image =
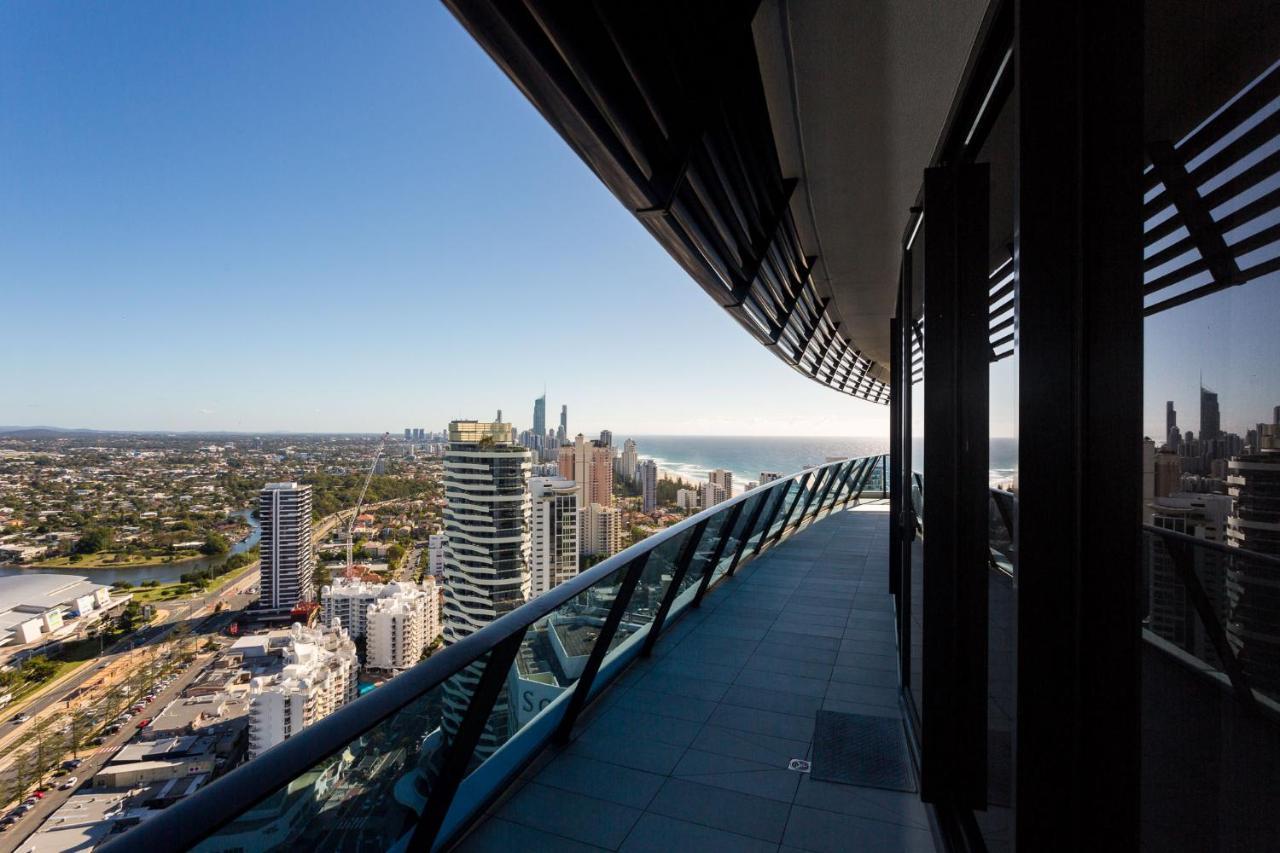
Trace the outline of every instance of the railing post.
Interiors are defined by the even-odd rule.
[[[726,576],[733,576],[745,552],[748,542],[763,511],[769,499],[769,495],[761,495],[753,509],[752,513],[742,531],[742,535],[734,556],[726,572]]]
[[[517,655],[526,632],[526,628],[512,635],[492,649],[453,741],[447,748],[447,754],[424,805],[423,810],[408,845],[409,850],[430,851],[447,815],[457,790],[465,775],[477,744],[507,677],[508,672]]]
[[[775,488],[780,489],[780,493],[770,510],[768,516],[764,519],[764,523],[761,529],[761,535],[752,551],[752,557],[757,556],[763,548],[768,538],[768,533],[781,509],[782,505],[787,499],[787,494],[793,481],[789,481]]]
[[[741,512],[743,503],[739,503],[729,511],[729,515],[721,529],[719,539],[713,552],[705,565],[702,577],[699,582],[699,588],[691,605],[698,609],[707,590],[714,571],[715,565],[719,560],[734,525]]]
[[[1256,701],[1244,670],[1229,644],[1224,630],[1194,570],[1194,557],[1191,551],[1192,546],[1186,542],[1162,537],[1163,545],[1169,552],[1176,571],[1222,664],[1239,702],[1249,708],[1256,709]]]
[[[861,472],[864,466],[869,466],[872,462],[869,460],[864,461],[860,460],[849,466],[842,479],[842,486],[850,480],[854,475],[855,470]],[[842,507],[847,506],[848,502],[854,497],[850,495],[843,500],[834,501],[830,511],[834,511],[837,503]]]
[[[846,503],[859,500],[870,476],[871,470],[873,470],[873,466],[869,464],[865,468],[860,477],[856,491]]]
[[[789,507],[777,532],[771,538],[770,545],[775,544],[780,541],[790,522],[800,501],[802,494],[809,491],[809,484],[813,478],[815,472],[811,471],[798,480],[799,491],[795,499]],[[806,506],[813,493],[809,492],[809,497],[805,500]]]
[[[677,558],[672,578],[653,621],[641,653],[642,657],[649,657],[663,627],[671,607],[690,566],[691,562],[707,526],[707,520],[703,519],[691,530]]]
[[[815,506],[811,523],[816,522],[823,509],[828,496],[831,492],[832,487],[837,479],[843,479],[841,475],[841,469],[852,467],[853,463],[851,461],[848,465],[838,464],[830,470],[829,476],[827,477]],[[809,505],[806,503],[805,512],[807,512]],[[804,518],[804,513],[802,513],[801,522]]]
[[[639,555],[629,564],[613,604],[570,699],[563,718],[553,738],[559,743],[567,743],[577,718],[585,705],[597,674],[645,567],[650,552],[646,551]]]

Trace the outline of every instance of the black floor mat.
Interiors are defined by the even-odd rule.
[[[910,792],[916,792],[916,787],[901,722],[894,718],[821,711],[817,712],[811,775],[815,780]]]

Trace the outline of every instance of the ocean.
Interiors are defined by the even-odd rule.
[[[653,458],[665,475],[705,483],[711,470],[724,469],[733,472],[735,486],[758,480],[762,471],[775,471],[786,475],[802,469],[806,465],[822,464],[829,457],[854,457],[886,453],[889,446],[888,437],[791,437],[634,435],[640,459]],[[1017,438],[992,438],[990,450],[990,479],[992,483],[1006,483],[1017,474]],[[629,436],[618,433],[614,440],[619,443]]]

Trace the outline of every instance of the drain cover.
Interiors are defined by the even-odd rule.
[[[912,792],[916,789],[903,731],[899,719],[826,711],[817,711],[812,767],[812,778],[816,780]]]
[[[809,773],[811,770],[811,762],[803,759],[791,759],[788,765],[788,769],[803,773]]]

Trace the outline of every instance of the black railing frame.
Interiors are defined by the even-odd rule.
[[[650,657],[654,646],[664,626],[671,607],[675,600],[705,531],[708,522],[704,519],[693,528],[683,544],[673,569],[673,575],[654,618],[652,625],[641,652],[641,657]],[[735,514],[740,511],[741,503],[730,512]],[[724,537],[720,537],[720,543],[724,542]],[[717,549],[723,546],[719,543]]]

